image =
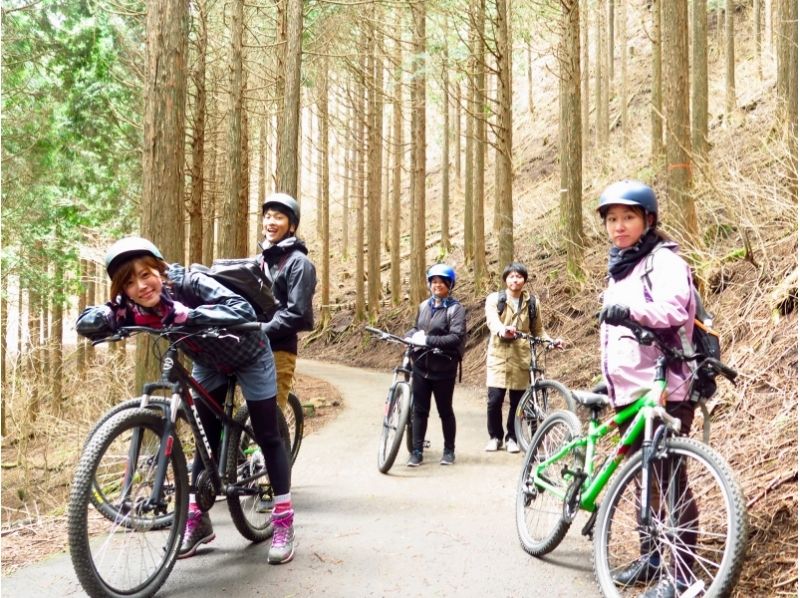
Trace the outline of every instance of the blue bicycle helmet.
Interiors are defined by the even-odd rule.
[[[434,275],[449,280],[449,289],[452,290],[456,283],[456,274],[454,269],[446,264],[440,263],[431,266],[426,275],[428,283],[429,285]]]
[[[658,219],[658,206],[656,196],[654,190],[649,186],[639,181],[626,179],[612,184],[605,189],[600,197],[599,204],[597,210],[600,213],[601,217],[605,217],[608,207],[612,205],[621,205],[638,206],[644,209],[645,213],[654,215],[654,224],[656,224]]]
[[[109,277],[112,278],[120,266],[131,258],[143,255],[150,255],[160,260],[164,261],[163,256],[159,250],[153,243],[146,239],[139,237],[126,237],[114,243],[108,251],[105,257],[105,264]]]

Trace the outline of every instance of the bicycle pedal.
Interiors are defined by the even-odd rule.
[[[430,440],[428,440],[426,439],[423,444],[423,447],[427,449],[428,448],[430,448],[431,444]]]

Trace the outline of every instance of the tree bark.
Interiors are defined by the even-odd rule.
[[[486,71],[485,48],[485,15],[486,11],[485,0],[475,0],[475,22],[476,36],[473,50],[476,61],[476,67],[474,75],[475,99],[473,110],[475,117],[474,128],[475,134],[474,157],[474,188],[472,201],[473,213],[473,240],[474,244],[473,269],[475,288],[482,293],[486,269],[485,248],[484,215],[485,182],[484,180],[487,139],[485,111],[486,105]]]
[[[725,81],[726,93],[725,108],[726,120],[730,121],[736,109],[735,63],[734,24],[734,4],[733,0],[726,0],[725,13],[726,67],[726,76]]]
[[[208,36],[207,31],[207,17],[205,0],[198,0],[196,4],[197,10],[197,53],[195,65],[192,74],[192,79],[195,89],[195,108],[192,131],[191,185],[189,207],[189,262],[203,262],[204,217],[203,212],[205,149],[206,95],[206,57]]]
[[[787,151],[789,158],[787,162],[787,185],[790,196],[796,200],[798,192],[798,35],[797,27],[798,17],[798,3],[793,0],[778,0],[777,34],[778,38],[777,48],[777,89],[779,106],[778,111],[778,117],[784,128],[783,134],[787,145]]]
[[[381,209],[382,193],[381,184],[382,180],[383,148],[382,138],[383,124],[383,66],[381,58],[382,51],[377,29],[374,25],[369,25],[367,87],[369,100],[368,113],[368,171],[369,175],[368,183],[368,308],[370,321],[375,322],[380,308],[381,286],[380,264],[381,260]],[[373,4],[373,23],[378,22],[380,15],[377,9]]]
[[[589,111],[590,84],[589,51],[589,19],[588,0],[582,0],[579,9],[581,17],[578,19],[581,23],[581,99],[582,133],[581,137],[582,143],[582,154],[585,154],[588,146],[590,126]]]
[[[628,51],[627,45],[628,41],[627,24],[627,0],[620,0],[620,30],[619,34],[621,51],[620,49],[621,84],[620,99],[622,119],[622,126],[623,148],[627,153],[629,129],[628,108],[628,77],[627,73]]]
[[[354,196],[356,215],[356,235],[354,251],[356,261],[355,284],[356,294],[354,320],[359,321],[364,321],[366,317],[365,302],[365,289],[364,278],[365,274],[364,251],[365,230],[364,232],[365,206],[364,172],[367,161],[366,152],[366,146],[367,94],[365,83],[362,78],[356,84],[357,97],[356,118],[356,154],[354,180],[356,186]],[[362,74],[366,72],[367,56],[367,49],[365,44],[360,60],[360,70]]]
[[[441,231],[441,253],[447,253],[450,249],[450,124],[450,96],[449,73],[449,60],[447,42],[445,41],[443,46],[442,85],[442,155],[441,162],[442,184],[441,217],[440,227]]]
[[[664,21],[666,70],[665,74],[667,138],[666,149],[668,197],[677,215],[677,227],[688,247],[695,247],[699,239],[694,201],[690,193],[691,181],[691,139],[689,117],[688,40],[688,25],[687,4],[683,2],[665,2],[663,12]]]
[[[393,101],[393,130],[394,156],[391,203],[391,275],[390,273],[392,299],[393,305],[398,305],[402,299],[400,267],[401,206],[401,185],[403,174],[404,149],[403,144],[404,140],[402,66],[403,57],[401,40],[394,40],[394,59],[395,67]],[[402,30],[402,11],[398,8],[396,13],[397,31]]]
[[[303,0],[287,0],[287,36],[285,60],[285,88],[283,105],[284,109],[276,179],[276,191],[286,193],[299,199],[298,156],[299,156],[298,143],[300,112],[301,70],[303,23]]]
[[[512,153],[513,149],[512,130],[512,37],[509,6],[505,0],[497,0],[497,24],[496,28],[498,73],[497,100],[498,119],[496,130],[496,151],[495,204],[498,226],[497,230],[499,251],[498,256],[500,268],[511,262],[514,257],[514,225],[512,191],[513,172]]]
[[[321,266],[320,270],[321,302],[319,329],[326,329],[331,318],[330,303],[330,225],[329,209],[330,199],[329,144],[329,119],[328,96],[329,92],[328,69],[328,59],[324,57],[321,72],[321,86],[318,97],[318,105],[320,126],[319,155],[321,174],[321,188],[320,213],[318,217],[322,224],[321,246]]]
[[[412,3],[414,66],[411,87],[412,121],[412,167],[414,174],[413,213],[414,223],[413,227],[414,251],[411,262],[412,266],[410,274],[412,302],[419,303],[428,295],[425,277],[426,269],[426,157],[426,79],[425,75],[426,61],[426,10],[425,3]]]
[[[693,0],[692,66],[692,80],[691,91],[692,106],[691,110],[692,120],[692,146],[695,159],[705,160],[708,153],[708,49],[707,0]]]
[[[664,151],[663,132],[663,123],[662,70],[662,0],[652,0],[653,18],[651,38],[652,42],[652,77],[651,100],[651,158],[654,163],[658,163],[663,155]]]

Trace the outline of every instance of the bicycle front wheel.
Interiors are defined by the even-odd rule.
[[[69,500],[68,530],[70,554],[76,574],[85,591],[91,596],[136,598],[153,595],[165,582],[176,560],[186,520],[189,492],[187,467],[180,440],[173,436],[172,450],[166,458],[161,492],[154,496],[154,487],[159,478],[158,464],[164,429],[164,419],[150,409],[128,409],[109,419],[92,437],[82,455],[75,474]],[[92,499],[97,484],[101,485],[105,498],[113,506],[116,516],[111,520],[94,509]],[[166,517],[172,518],[172,525],[165,527],[160,523]]]
[[[299,452],[303,437],[304,427],[304,415],[302,406],[300,400],[293,392],[289,392],[286,407],[282,410],[287,423],[291,440],[290,462],[293,466]]]
[[[409,417],[411,397],[411,386],[404,382],[399,382],[390,389],[385,405],[385,409],[379,441],[378,454],[378,468],[381,473],[387,473],[395,461]]]
[[[99,512],[111,521],[115,521],[118,515],[118,503],[114,498],[114,492],[118,489],[112,480],[110,484],[105,479],[96,479],[91,497],[91,502]],[[87,436],[84,445],[84,451],[97,432],[106,422],[119,413],[127,410],[141,408],[141,398],[132,398],[116,405],[103,414],[93,426]],[[158,414],[166,413],[171,401],[162,397],[151,397],[147,409],[151,409]],[[154,521],[154,526],[158,528],[168,526],[172,523],[173,513],[168,512]],[[179,419],[186,421],[186,416],[183,410],[179,408],[178,415]],[[109,498],[105,493],[110,487],[112,494]],[[108,472],[98,471],[99,476],[107,475]],[[112,477],[117,473],[111,472]]]
[[[572,521],[564,517],[564,496],[573,477],[561,472],[566,465],[574,472],[583,468],[583,453],[575,450],[549,465],[540,474],[540,478],[548,482],[555,490],[546,489],[536,484],[533,479],[534,469],[559,451],[572,440],[580,435],[580,422],[574,413],[567,411],[557,411],[545,420],[538,429],[526,454],[517,490],[516,503],[516,521],[519,540],[525,551],[534,556],[541,556],[555,549],[567,533]]]
[[[743,564],[747,540],[747,518],[743,495],[728,465],[711,447],[689,438],[668,438],[664,452],[656,456],[649,467],[650,489],[649,522],[642,522],[640,518],[642,465],[642,451],[637,452],[615,477],[600,507],[594,541],[594,559],[596,579],[604,596],[638,596],[649,587],[672,585],[676,595],[685,592],[693,596],[728,596],[734,588]],[[654,573],[636,587],[620,585],[614,577],[643,557],[649,559]]]
[[[261,542],[271,537],[273,531],[271,521],[273,492],[267,472],[263,454],[251,432],[237,427],[231,430],[227,452],[226,475],[229,483],[235,483],[235,487],[227,496],[228,507],[235,526],[241,535],[252,542]],[[288,426],[281,410],[278,408],[278,425],[288,458],[291,450]],[[249,414],[246,405],[242,405],[235,415],[235,420],[247,428],[251,428]]]
[[[562,410],[575,412],[575,404],[570,391],[562,384],[553,380],[539,380],[533,385],[529,386],[519,403],[515,415],[514,424],[516,437],[521,450],[526,451],[539,426],[549,414],[557,410]]]

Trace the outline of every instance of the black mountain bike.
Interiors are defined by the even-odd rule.
[[[545,353],[556,346],[554,341],[519,332],[516,338],[523,338],[528,340],[530,348],[530,363],[529,367],[530,383],[518,404],[515,416],[514,424],[517,441],[522,451],[526,451],[541,422],[553,411],[562,410],[575,411],[575,404],[571,393],[564,385],[557,381],[544,378],[545,364]]]
[[[135,597],[152,596],[166,580],[177,558],[186,522],[190,487],[183,438],[193,441],[205,466],[194,490],[200,509],[209,510],[218,496],[225,497],[235,526],[244,537],[254,542],[266,540],[272,533],[270,510],[262,507],[271,501],[273,494],[266,471],[264,458],[254,438],[246,405],[234,410],[235,379],[230,381],[225,405],[220,407],[179,361],[179,344],[195,336],[217,338],[234,337],[237,332],[259,329],[258,322],[223,328],[174,327],[159,329],[141,326],[123,327],[106,340],[117,340],[142,332],[172,340],[159,358],[161,365],[161,380],[144,385],[140,406],[129,405],[110,416],[89,438],[76,470],[69,499],[68,530],[71,559],[79,581],[90,596]],[[213,455],[190,390],[223,422],[219,457]],[[147,402],[156,390],[169,390],[170,398]],[[179,421],[188,425],[190,437],[180,433]]]
[[[405,351],[400,365],[393,369],[393,380],[388,392],[384,405],[384,410],[378,450],[378,468],[381,473],[387,473],[394,463],[405,432],[407,451],[412,452],[412,436],[410,415],[413,406],[412,379],[412,360],[411,356],[413,349],[420,347],[405,339],[373,327],[366,327],[366,330],[374,335],[380,340],[405,345]],[[430,348],[422,354],[429,352],[440,353],[439,349]]]

